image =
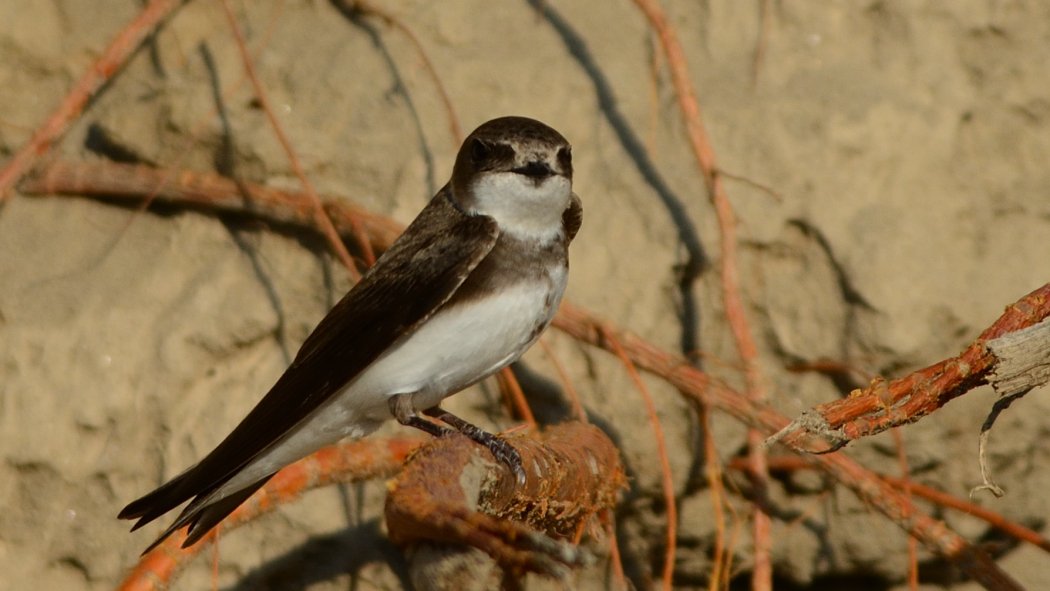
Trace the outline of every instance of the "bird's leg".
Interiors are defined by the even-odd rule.
[[[486,431],[436,406],[425,410],[422,413],[444,422],[469,438],[487,448],[497,460],[511,469],[520,485],[525,484],[526,476],[521,457],[518,451],[504,439]]]
[[[390,411],[399,423],[403,425],[413,427],[423,431],[435,437],[440,437],[452,433],[452,430],[427,420],[417,415],[412,404],[412,393],[393,395],[389,400]]]

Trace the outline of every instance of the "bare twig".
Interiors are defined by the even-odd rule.
[[[326,448],[281,470],[261,489],[223,521],[221,529],[225,532],[297,499],[308,490],[337,482],[353,482],[389,475],[399,470],[407,456],[421,446],[424,439],[421,435],[407,438],[386,439],[369,438]],[[178,531],[154,549],[141,557],[137,565],[123,582],[117,591],[152,591],[166,587],[172,583],[180,567],[188,560],[203,551],[217,536],[220,528],[216,528],[204,537],[201,542],[185,549],[180,548],[186,537],[185,529]]]
[[[218,175],[106,162],[83,162],[51,161],[43,164],[19,184],[19,190],[28,195],[64,194],[138,203],[149,198],[183,207],[248,215],[280,224],[287,224],[317,230],[312,198],[304,193],[291,193],[248,182],[238,182]],[[348,239],[354,236],[354,222],[365,232],[374,251],[384,252],[402,232],[403,226],[385,217],[378,216],[339,197],[322,197],[322,204],[340,234]]]
[[[709,578],[708,591],[716,591],[728,583],[729,578],[728,573],[732,556],[727,550],[726,537],[726,521],[724,511],[726,497],[721,464],[711,424],[711,409],[709,405],[693,398],[698,415],[698,422],[702,430],[705,470],[709,487],[715,522],[715,537],[712,552],[712,571]]]
[[[715,381],[680,357],[669,353],[635,336],[621,333],[613,326],[568,303],[564,303],[554,321],[554,326],[579,341],[612,351],[612,345],[605,336],[613,334],[631,361],[641,369],[659,376],[689,398],[706,403],[765,433],[774,433],[788,425],[789,420],[771,408],[738,393]],[[805,457],[852,491],[865,502],[918,539],[935,554],[953,562],[988,589],[1021,589],[1018,585],[987,556],[962,539],[943,524],[918,511],[908,513],[909,506],[903,496],[872,473],[841,453]],[[1050,284],[1013,306],[986,334],[1008,332],[1007,327],[1017,327],[1037,320],[1046,301],[1037,296],[1045,290],[1050,291]],[[804,432],[793,439],[801,447],[805,440]],[[269,209],[271,204],[259,203],[259,210]],[[343,204],[337,203],[332,208],[342,208]],[[315,224],[312,217],[307,223]]]
[[[938,363],[887,383],[879,379],[864,391],[856,390],[847,398],[820,405],[807,411],[770,440],[781,442],[801,451],[810,442],[819,431],[834,438],[833,447],[838,448],[850,441],[881,432],[891,427],[911,423],[935,411],[951,400],[987,382],[998,360],[986,345],[988,341],[1036,324],[1050,316],[1050,284],[1045,284],[1007,308],[1003,314],[958,356]]]
[[[589,421],[578,394],[571,381],[566,370],[544,338],[540,338],[538,342],[545,352],[548,358],[552,363],[561,380],[566,392],[570,400],[573,414],[577,420],[583,423],[588,423]]]
[[[609,343],[612,351],[623,363],[643,399],[655,437],[662,478],[662,484],[667,514],[666,548],[663,575],[663,590],[668,591],[672,590],[677,538],[677,508],[670,462],[662,426],[651,395],[630,359],[613,334],[605,334],[605,338]]]
[[[702,120],[699,106],[688,71],[688,64],[674,28],[668,21],[657,0],[635,0],[658,35],[668,62],[678,102],[686,124],[687,135],[717,214],[720,232],[722,291],[725,313],[741,359],[744,364],[748,395],[757,402],[765,401],[764,378],[758,360],[758,352],[745,312],[739,286],[736,226],[733,211],[720,176],[714,152],[709,142]],[[762,435],[757,430],[750,430],[748,437],[752,467],[751,476],[756,496],[755,508],[753,512],[754,564],[752,575],[752,588],[756,591],[772,590],[772,548],[771,519],[762,509],[768,486]]]
[[[911,479],[904,438],[899,428],[895,428],[892,432],[896,447],[898,464],[901,474],[901,480],[910,486]],[[918,591],[919,580],[918,563],[918,551],[916,538],[909,536],[908,541],[909,571],[908,583],[910,591]],[[908,486],[902,487],[907,505],[907,515],[914,510],[912,495],[912,488]]]
[[[114,76],[147,37],[154,33],[161,24],[182,4],[183,0],[153,0],[138,17],[117,35],[99,58],[27,144],[21,148],[0,172],[0,203],[18,182],[68,129],[79,116],[88,102],[102,86]]]
[[[397,29],[405,35],[416,50],[423,63],[424,67],[434,83],[447,114],[449,126],[455,149],[458,149],[463,140],[463,134],[451,99],[436,69],[419,40],[409,28],[392,14],[364,0],[339,0],[346,8],[367,15],[372,15],[384,21],[387,25]]]
[[[982,520],[1012,537],[1018,540],[1029,543],[1050,554],[1050,541],[1039,533],[1010,520],[1001,514],[976,504],[928,486],[922,485],[908,479],[879,475],[883,480],[895,488],[903,490],[908,489],[916,495],[931,501],[941,506],[954,509]],[[819,468],[805,459],[795,456],[780,456],[771,458],[769,463],[771,472],[786,472],[806,469],[811,470]],[[747,469],[747,462],[736,458],[728,464],[729,468],[743,471]]]
[[[496,375],[500,388],[507,400],[508,406],[516,410],[521,417],[529,427],[536,428],[537,424],[536,420],[517,379],[509,367],[506,367]]]
[[[788,424],[788,419],[770,407],[740,394],[717,382],[685,361],[633,335],[620,333],[611,325],[570,304],[563,304],[553,323],[556,328],[583,342],[614,352],[605,335],[614,334],[628,356],[639,368],[661,377],[686,396],[699,399],[750,426],[766,433],[774,433]],[[905,497],[868,470],[843,454],[805,455],[806,460],[816,465],[855,494],[863,501],[919,540],[934,553],[954,563],[963,571],[988,589],[1023,589],[989,557],[950,529],[943,523],[917,510],[910,512]]]
[[[609,541],[610,551],[610,557],[612,564],[615,579],[617,583],[619,591],[628,591],[629,588],[627,584],[618,545],[616,534],[615,516],[613,510],[607,510],[600,513],[602,523]]]
[[[241,53],[243,64],[263,108],[278,138],[284,149],[295,172],[314,205],[317,222],[331,247],[356,281],[360,275],[345,245],[339,237],[320,200],[317,196],[275,114],[272,108],[268,97],[256,73],[253,61],[249,53],[242,33],[235,16],[227,0],[221,0],[230,27]],[[358,237],[366,266],[371,266],[376,260],[368,241],[360,228],[355,227],[355,233]]]

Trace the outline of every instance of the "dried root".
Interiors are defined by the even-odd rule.
[[[587,424],[572,422],[556,426],[541,434],[531,433],[507,438],[521,455],[527,474],[526,484],[520,486],[509,468],[495,462],[487,450],[461,435],[440,438],[419,451],[391,484],[386,506],[386,518],[391,540],[410,549],[412,578],[420,588],[465,590],[481,579],[477,553],[465,551],[464,546],[476,548],[491,557],[504,572],[491,574],[516,580],[529,571],[564,580],[571,576],[571,568],[591,562],[590,553],[566,541],[601,510],[612,508],[626,481],[615,445],[597,428]]]

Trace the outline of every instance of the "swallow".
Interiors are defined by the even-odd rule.
[[[506,367],[530,348],[549,325],[562,299],[568,280],[568,247],[582,223],[582,204],[572,189],[571,145],[560,133],[539,121],[522,117],[502,117],[482,124],[466,138],[457,155],[450,181],[435,195],[408,228],[321,321],[304,342],[289,367],[257,405],[216,448],[195,465],[122,509],[119,519],[137,519],[133,531],[190,501],[146,553],[180,528],[189,527],[184,549],[198,541],[282,468],[339,440],[365,437],[391,418],[439,437],[455,430],[486,446],[499,461],[509,466],[521,482],[526,477],[518,453],[505,441],[439,408],[443,400]]]

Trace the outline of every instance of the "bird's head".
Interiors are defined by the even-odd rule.
[[[568,205],[572,189],[572,169],[571,146],[561,134],[541,122],[526,117],[503,117],[486,122],[469,135],[458,153],[452,179],[453,198],[467,213],[486,215],[495,219],[502,231],[522,237],[543,238],[556,235],[561,228],[562,214]]]

